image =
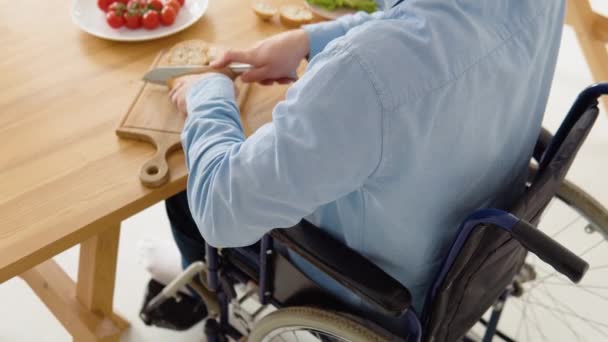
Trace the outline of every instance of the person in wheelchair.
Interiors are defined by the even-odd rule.
[[[232,62],[250,63],[254,68],[241,76],[243,81],[266,84],[293,82],[284,99],[273,109],[273,120],[246,138],[240,120],[232,79],[219,72],[178,78],[170,98],[187,117],[182,139],[189,175],[187,191],[166,200],[166,208],[184,267],[205,257],[205,242],[219,248],[252,246],[273,228],[293,226],[304,219],[362,255],[409,289],[413,308],[420,313],[434,276],[438,273],[463,219],[476,209],[485,207],[508,208],[524,191],[529,162],[540,128],[557,58],[565,6],[562,0],[489,1],[389,0],[378,2],[382,11],[371,14],[359,13],[293,30],[265,39],[251,49],[230,51],[213,63],[218,70]],[[351,306],[363,306],[360,299],[304,261],[292,255],[293,261],[303,272]],[[164,249],[148,245],[147,264],[155,279],[163,283],[180,271]],[[179,303],[190,318],[194,310],[200,319],[206,314],[196,301]],[[296,81],[296,69],[303,59],[309,60],[305,73]],[[399,330],[399,323],[386,319],[388,329]]]

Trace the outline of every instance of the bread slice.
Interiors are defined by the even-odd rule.
[[[311,22],[313,18],[312,12],[307,8],[303,6],[297,5],[285,5],[280,8],[280,19],[282,23],[286,26],[291,27],[298,27],[304,24]]]
[[[209,44],[202,40],[188,40],[179,43],[172,47],[169,52],[168,63],[170,65],[208,65],[210,61],[208,54]]]
[[[266,21],[271,19],[278,12],[277,8],[269,4],[262,1],[256,1],[252,4],[252,8],[256,15],[261,19]]]

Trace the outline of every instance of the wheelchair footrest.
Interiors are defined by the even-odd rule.
[[[148,284],[143,303],[140,313],[140,317],[145,324],[178,331],[186,330],[190,328],[207,317],[207,309],[204,302],[199,298],[183,294],[179,294],[177,298],[172,297],[168,298],[154,309],[150,310],[145,310],[149,303],[159,294],[165,286],[152,278]]]

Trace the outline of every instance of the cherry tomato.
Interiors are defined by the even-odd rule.
[[[127,4],[127,8],[132,11],[139,11],[141,15],[147,7],[147,5],[148,5],[146,0],[129,0]]]
[[[100,9],[105,12],[107,12],[110,5],[116,1],[114,0],[97,0],[97,4]]]
[[[162,9],[163,5],[161,1],[159,0],[150,0],[148,4],[149,8],[153,9],[160,12]]]
[[[158,12],[154,10],[150,10],[144,14],[142,18],[143,27],[150,30],[157,28],[160,24],[160,17],[159,12]]]
[[[129,10],[124,13],[125,25],[127,28],[132,29],[136,29],[142,26],[141,14],[138,11],[130,10]]]
[[[170,6],[174,8],[176,15],[180,11],[181,7],[180,3],[176,0],[168,0],[165,4],[165,6]]]
[[[116,1],[110,5],[108,10],[110,11],[117,12],[115,13],[119,16],[123,16],[123,13],[126,9],[126,5],[118,1]]]
[[[129,0],[127,4],[127,9],[131,11],[134,11],[138,9],[139,8],[139,4],[138,1],[134,0]]]
[[[113,28],[117,29],[121,27],[125,24],[125,20],[121,15],[117,14],[118,13],[114,11],[110,11],[106,13],[106,19],[108,24]]]
[[[170,6],[167,5],[162,9],[161,14],[161,21],[163,25],[168,25],[166,26],[173,24],[175,20],[177,14],[174,8]]]
[[[148,8],[155,10],[159,12],[162,10],[163,4],[161,1],[162,0],[150,0],[148,3]]]

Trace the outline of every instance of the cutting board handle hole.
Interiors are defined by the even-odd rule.
[[[146,169],[147,174],[152,175],[156,175],[159,171],[158,167],[154,166],[151,166]]]

